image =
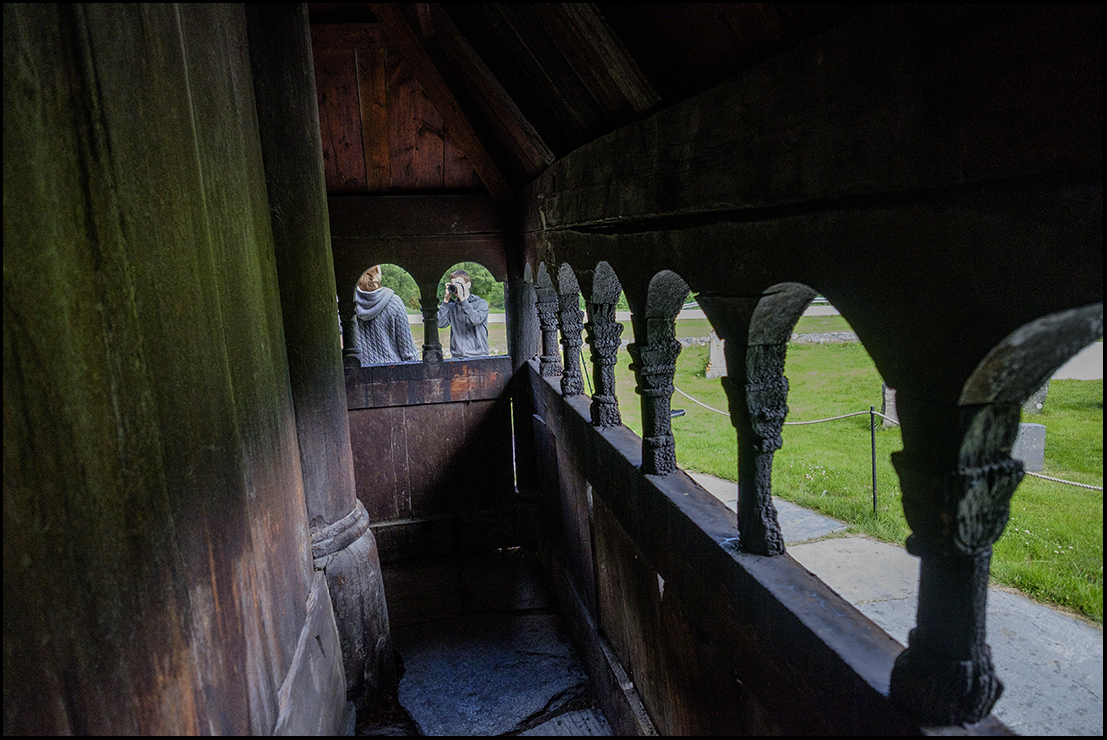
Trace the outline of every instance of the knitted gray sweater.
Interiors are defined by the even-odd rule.
[[[362,365],[394,363],[419,360],[418,352],[411,333],[403,303],[389,287],[370,292],[355,289],[356,331],[356,344],[359,359]]]

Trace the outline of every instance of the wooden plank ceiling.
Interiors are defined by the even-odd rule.
[[[455,3],[312,3],[309,8],[328,193],[332,195],[486,193],[504,201],[544,171],[551,163],[586,143],[709,88],[860,13],[861,4],[661,3],[651,4]]]

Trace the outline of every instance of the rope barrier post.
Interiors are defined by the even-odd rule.
[[[870,424],[871,440],[872,462],[872,488],[873,504],[874,520],[877,515],[877,498],[876,475],[875,437],[875,430],[876,424],[875,419],[874,406],[870,406]]]

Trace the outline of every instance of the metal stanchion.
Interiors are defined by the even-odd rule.
[[[871,440],[872,462],[872,487],[873,505],[874,519],[877,514],[877,499],[876,476],[875,436],[875,429],[876,425],[875,418],[874,407],[870,405],[870,424]]]

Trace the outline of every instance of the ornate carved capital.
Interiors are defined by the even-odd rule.
[[[994,463],[977,467],[960,466],[954,471],[931,470],[914,463],[905,451],[892,453],[892,460],[901,482],[904,512],[913,532],[912,544],[917,555],[926,552],[971,557],[990,549],[1002,534],[1009,517],[1011,497],[1025,474],[1021,461],[1008,458]]]

